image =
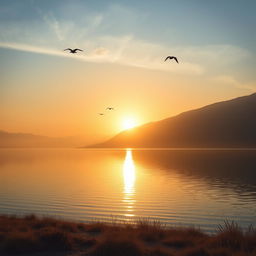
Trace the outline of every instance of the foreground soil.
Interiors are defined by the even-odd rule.
[[[244,231],[232,222],[227,222],[213,235],[208,235],[195,228],[168,228],[156,222],[150,221],[139,221],[133,224],[121,223],[106,224],[97,222],[87,224],[72,222],[50,218],[40,218],[33,215],[21,218],[13,216],[0,216],[0,255],[12,255],[63,256],[63,255],[82,256],[188,256],[256,256],[256,230],[251,227]]]

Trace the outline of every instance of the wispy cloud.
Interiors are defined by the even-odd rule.
[[[93,13],[87,10],[83,10],[84,13],[79,12],[79,5],[74,11],[79,13],[79,18],[73,19],[64,18],[60,15],[56,15],[53,11],[47,12],[39,11],[40,19],[33,23],[16,23],[0,24],[0,47],[43,54],[53,55],[63,57],[71,58],[81,61],[103,63],[113,63],[124,65],[185,75],[202,75],[214,73],[217,76],[222,74],[224,69],[229,66],[246,59],[250,55],[248,51],[234,45],[229,44],[207,45],[194,46],[188,45],[179,46],[175,45],[170,45],[158,42],[150,42],[130,33],[119,31],[113,34],[110,29],[114,26],[120,27],[118,21],[122,22],[121,26],[125,28],[127,23],[131,21],[137,23],[142,20],[141,15],[134,10],[130,10],[119,5],[111,5],[103,13]],[[74,55],[62,51],[68,47],[76,47],[83,48],[85,52]],[[174,55],[178,57],[180,64],[170,61],[164,62],[166,55]],[[73,6],[66,6],[68,11]]]
[[[224,45],[197,47],[169,47],[155,44],[139,40],[130,35],[117,37],[106,36],[95,38],[90,41],[81,42],[81,47],[85,49],[85,53],[75,55],[69,54],[62,49],[47,47],[43,47],[34,45],[10,42],[0,42],[0,47],[18,50],[59,56],[63,57],[74,58],[80,61],[104,63],[113,63],[137,67],[155,70],[160,70],[179,74],[200,75],[206,72],[211,67],[223,66],[225,63],[246,57],[247,53],[246,51],[237,47]],[[164,57],[169,54],[175,54],[180,59],[180,64],[177,64],[171,61],[164,62]],[[228,57],[231,55],[233,60]]]
[[[0,42],[0,47],[3,48],[11,49],[21,51],[37,53],[42,54],[55,55],[60,56],[64,56],[64,53],[56,51],[56,50],[49,49],[35,46],[25,44],[10,42]]]
[[[186,60],[186,56],[182,56],[182,65],[176,65],[173,63],[164,63],[163,60],[166,55],[180,53],[177,49],[145,41],[131,34],[124,33],[121,28],[126,28],[131,21],[137,23],[142,18],[135,10],[131,10],[120,5],[109,5],[103,13],[93,13],[85,8],[83,15],[77,6],[75,10],[78,17],[72,20],[68,18],[63,19],[63,15],[58,15],[52,11],[45,12],[39,9],[35,10],[39,13],[39,19],[35,22],[10,23],[0,26],[0,47],[18,50],[71,58],[81,61],[104,63],[112,63],[168,72],[190,74],[198,75],[204,72],[203,66],[194,61]],[[86,52],[74,55],[62,51],[68,47],[76,47],[83,48]],[[112,26],[118,27],[118,33],[111,33]],[[72,6],[63,6],[69,10]]]
[[[59,50],[47,48],[39,47],[25,44],[13,43],[4,43],[0,42],[0,47],[3,48],[11,49],[21,51],[30,52],[34,53],[51,55],[68,58],[72,58],[78,60],[78,61],[95,62],[101,62],[103,61],[94,56],[90,55],[86,56],[87,55],[74,55],[64,51],[65,50]]]
[[[64,40],[65,38],[63,32],[60,27],[60,24],[54,16],[53,14],[47,14],[43,16],[44,21],[49,25],[50,29],[52,29],[56,35],[59,40]]]
[[[254,81],[247,83],[243,83],[239,81],[233,77],[229,75],[220,75],[215,77],[212,79],[218,83],[218,84],[222,84],[229,85],[236,88],[242,89],[246,89],[252,92],[254,92],[256,89],[256,81]]]
[[[161,54],[161,52],[171,52],[163,49],[163,47],[136,40],[128,36],[129,37],[103,39],[98,41],[102,41],[101,45],[106,45],[106,47],[99,47],[94,49],[90,46],[91,50],[86,49],[84,53],[74,55],[63,51],[62,49],[56,49],[43,47],[32,45],[10,42],[0,42],[0,47],[23,51],[32,52],[40,54],[45,54],[71,58],[81,61],[103,63],[112,63],[137,67],[155,70],[160,70],[168,72],[192,74],[197,75],[203,73],[203,68],[197,64],[184,61],[179,65],[175,63],[170,63],[164,62],[165,55]],[[100,43],[91,43],[97,45]]]
[[[97,56],[105,56],[109,54],[109,50],[103,47],[98,47],[100,48],[96,48],[93,52],[93,54],[95,54]]]

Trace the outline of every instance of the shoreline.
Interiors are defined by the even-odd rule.
[[[147,220],[139,220],[132,224],[123,222],[114,222],[110,224],[102,222],[81,223],[48,217],[38,217],[34,215],[30,215],[22,217],[16,216],[0,215],[0,255],[32,255],[49,256],[53,255],[86,256],[155,256],[237,256],[245,256],[256,255],[256,229],[249,226],[247,230],[243,230],[235,222],[225,222],[224,225],[220,225],[217,234],[207,234],[198,228],[167,227],[155,221]]]

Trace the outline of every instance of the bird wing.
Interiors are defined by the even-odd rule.
[[[75,49],[73,50],[75,51],[84,51],[82,50],[77,48]]]
[[[169,59],[170,57],[171,56],[167,56],[165,59],[165,61]]]
[[[64,51],[68,50],[71,51],[73,50],[69,48],[65,49],[64,50]]]
[[[175,57],[172,58],[175,59],[176,62],[179,63],[177,58]]]

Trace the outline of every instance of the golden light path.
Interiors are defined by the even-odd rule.
[[[124,194],[123,201],[125,204],[125,205],[127,212],[125,215],[125,217],[132,217],[134,216],[133,211],[133,209],[135,201],[134,197],[135,195],[135,190],[136,172],[135,165],[132,156],[132,151],[131,149],[127,149],[123,167],[123,172],[124,188],[123,192]]]

